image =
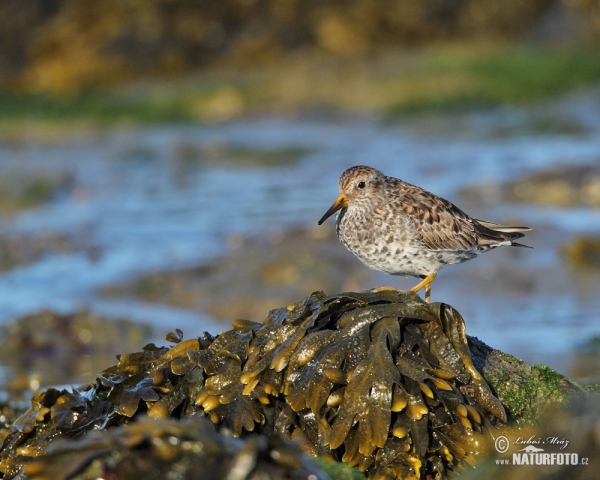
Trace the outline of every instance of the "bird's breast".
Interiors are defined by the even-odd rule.
[[[387,225],[379,218],[349,211],[342,211],[337,218],[336,227],[336,233],[341,242],[356,256],[369,267],[380,270],[383,264],[392,260],[402,241],[400,231],[395,231]]]
[[[461,262],[451,258],[447,263],[442,252],[430,251],[410,235],[410,230],[401,218],[397,218],[395,222],[386,221],[380,216],[374,215],[368,216],[359,212],[354,212],[350,210],[342,210],[336,219],[336,230],[338,237],[345,247],[367,266],[373,269],[392,275],[422,275],[436,272],[448,264]]]

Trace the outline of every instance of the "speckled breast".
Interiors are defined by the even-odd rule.
[[[411,275],[418,276],[436,272],[447,265],[461,263],[477,255],[467,251],[463,252],[432,250],[423,245],[415,244],[400,223],[394,228],[380,220],[353,214],[345,209],[338,214],[336,221],[336,232],[341,242],[363,263],[370,268],[390,275]]]

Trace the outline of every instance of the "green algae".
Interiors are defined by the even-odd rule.
[[[469,340],[476,359],[475,363],[492,388],[498,399],[502,402],[508,413],[510,421],[529,422],[534,423],[540,412],[549,404],[565,404],[575,395],[583,394],[584,390],[569,380],[565,376],[542,364],[528,365],[524,362],[502,352],[490,348],[475,338],[470,337]],[[485,360],[481,360],[482,355]]]

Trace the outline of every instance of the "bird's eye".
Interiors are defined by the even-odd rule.
[[[365,188],[366,185],[364,181],[362,181],[357,184],[357,188],[361,189]]]

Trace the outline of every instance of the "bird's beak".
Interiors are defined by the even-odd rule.
[[[339,210],[348,206],[347,198],[344,194],[340,194],[336,201],[329,209],[319,221],[317,225],[320,225],[328,218],[332,215]]]

